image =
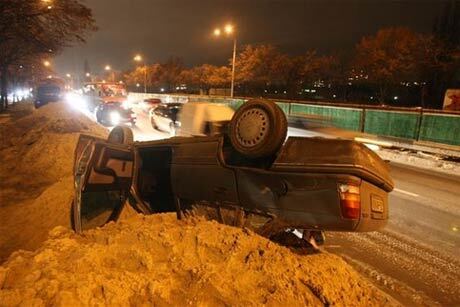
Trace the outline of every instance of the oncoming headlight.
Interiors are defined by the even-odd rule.
[[[111,122],[113,125],[117,125],[120,121],[120,114],[118,112],[114,111],[110,113],[110,118]]]

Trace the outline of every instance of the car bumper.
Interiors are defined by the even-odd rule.
[[[275,227],[284,228],[314,229],[332,231],[372,231],[380,229],[386,225],[388,218],[388,193],[374,185],[358,177],[340,174],[320,174],[316,173],[310,174],[261,172],[249,170],[237,170],[238,191],[240,202],[244,207],[255,211],[267,213],[275,218]],[[343,216],[338,185],[346,182],[360,187],[360,205],[359,218],[347,218]],[[372,204],[378,201],[378,206]]]

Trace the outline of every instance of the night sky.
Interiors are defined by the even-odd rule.
[[[55,69],[61,73],[82,71],[84,60],[88,60],[92,72],[99,73],[105,64],[110,64],[116,70],[127,69],[134,66],[132,58],[138,52],[144,55],[148,62],[162,62],[172,55],[181,57],[187,66],[204,63],[224,65],[231,54],[231,40],[223,38],[216,39],[212,35],[213,29],[228,22],[233,23],[236,27],[239,46],[246,44],[268,43],[276,45],[282,50],[291,54],[300,54],[309,49],[316,49],[321,53],[325,53],[353,48],[362,36],[375,33],[379,28],[391,26],[406,26],[416,31],[423,32],[431,31],[435,17],[441,13],[445,0],[409,0],[405,1],[373,0],[219,0],[212,1],[204,0],[87,0],[83,2],[93,10],[99,31],[91,35],[86,44],[66,49],[55,61]]]

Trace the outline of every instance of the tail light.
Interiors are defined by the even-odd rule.
[[[351,219],[358,219],[360,216],[360,187],[356,185],[346,184],[339,184],[340,203],[342,215],[344,218]]]

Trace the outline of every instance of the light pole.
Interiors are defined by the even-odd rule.
[[[228,24],[224,26],[224,31],[228,36],[232,35],[233,37],[233,51],[232,62],[231,83],[231,91],[230,95],[232,99],[234,96],[234,87],[235,71],[236,55],[236,51],[237,41],[236,36],[233,25],[229,24]],[[214,31],[214,35],[219,37],[222,33],[222,31],[218,28],[217,27]]]
[[[144,72],[144,93],[147,93],[147,67],[145,63],[144,64],[143,70]],[[142,56],[138,54],[132,59],[135,61],[139,63],[143,61],[143,60]]]
[[[116,81],[114,80],[115,78],[114,72],[113,72],[111,67],[110,65],[106,65],[104,69],[108,72],[111,72],[111,81],[114,82]]]

